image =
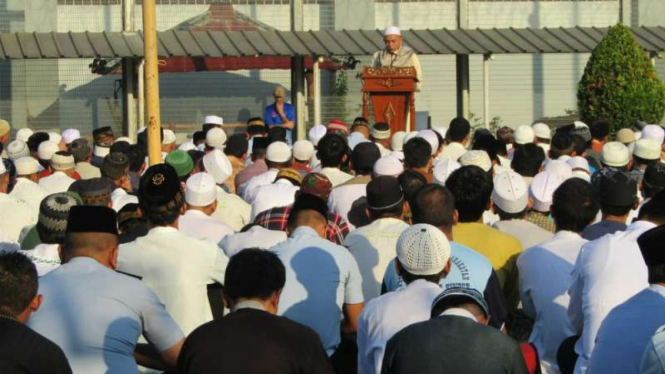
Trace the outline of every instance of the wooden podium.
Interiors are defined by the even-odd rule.
[[[370,98],[374,113],[375,122],[384,122],[389,124],[392,133],[399,131],[413,131],[415,127],[415,93],[417,89],[417,81],[415,67],[364,67],[361,77],[363,81],[363,117],[369,118],[369,102]]]

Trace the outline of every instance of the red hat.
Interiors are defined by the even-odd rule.
[[[334,119],[328,123],[327,128],[327,132],[330,133],[338,132],[342,132],[347,135],[349,134],[349,131],[346,123],[340,120]]]

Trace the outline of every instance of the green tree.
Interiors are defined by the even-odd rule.
[[[589,121],[597,119],[605,119],[610,121],[613,132],[633,125],[639,120],[649,123],[659,123],[665,112],[665,86],[658,78],[657,73],[646,54],[639,46],[629,28],[621,24],[617,24],[609,29],[606,35],[593,51],[578,87],[577,95],[580,118],[585,121]]]

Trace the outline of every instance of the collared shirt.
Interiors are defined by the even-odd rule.
[[[100,169],[87,162],[78,162],[75,167],[76,172],[81,176],[81,179],[88,179],[97,178],[101,177]]]
[[[288,217],[293,206],[275,208],[262,212],[255,219],[253,222],[269,230],[282,231],[286,232]],[[326,216],[328,223],[326,230],[326,239],[335,244],[343,244],[346,236],[350,231],[348,224],[339,215],[329,211]]]
[[[0,235],[6,240],[17,242],[23,228],[30,225],[37,223],[38,217],[38,211],[34,210],[29,204],[4,193],[0,193]]]
[[[198,210],[188,209],[179,219],[179,230],[184,233],[200,239],[210,240],[216,244],[226,236],[234,233],[233,228],[207,215],[203,212]]]
[[[260,159],[250,165],[246,166],[243,170],[238,173],[235,178],[236,194],[243,197],[245,190],[247,181],[269,170],[266,164],[264,159]]]
[[[344,244],[349,250],[358,264],[363,280],[363,292],[365,300],[368,301],[380,295],[382,281],[387,267],[391,260],[395,258],[397,241],[402,232],[410,226],[403,221],[395,218],[382,218],[374,221],[368,225],[357,229],[349,233]]]
[[[272,168],[267,171],[254,177],[248,181],[246,186],[244,190],[243,198],[248,204],[252,204],[256,198],[257,192],[257,188],[261,186],[271,184],[274,182],[280,169]]]
[[[500,231],[515,237],[520,241],[524,249],[534,246],[552,238],[554,234],[532,223],[522,219],[514,219],[494,222],[493,227]]]
[[[141,277],[143,282],[156,293],[186,335],[202,324],[212,320],[212,313],[207,294],[207,285],[216,282],[222,284],[228,259],[221,249],[214,243],[197,239],[170,227],[155,227],[149,231],[147,235],[129,243],[121,245],[118,256],[118,269],[123,272]]]
[[[311,328],[318,333],[324,347],[329,356],[333,354],[340,342],[340,328],[343,304],[358,304],[363,302],[362,281],[358,267],[353,257],[345,248],[320,238],[314,230],[309,227],[304,226],[296,229],[290,238],[270,249],[282,260],[286,269],[286,284],[281,295],[279,306],[278,315],[282,315]]]
[[[251,206],[244,201],[241,197],[227,192],[218,186],[217,189],[217,208],[211,217],[212,217],[229,226],[235,231],[240,231],[243,227],[251,222],[250,218],[251,214]]]
[[[253,221],[258,214],[276,207],[291,206],[295,200],[295,193],[301,188],[294,185],[286,179],[282,178],[271,184],[260,186],[256,188],[256,197],[252,204],[252,213],[250,219]]]
[[[60,266],[61,262],[58,249],[59,245],[57,244],[42,244],[37,245],[34,249],[20,251],[29,258],[34,264],[37,270],[38,276],[43,276]]]
[[[579,355],[576,365],[575,374],[584,373],[589,359],[594,348],[597,331],[610,310],[622,303],[648,286],[648,272],[639,248],[637,244],[637,238],[643,233],[657,225],[646,221],[637,221],[630,225],[625,231],[605,236],[584,245],[578,257],[572,274],[573,282],[569,290],[570,300],[568,315],[575,330],[581,336],[574,348]]]
[[[542,228],[543,229],[553,233],[557,231],[553,219],[549,216],[551,215],[531,210],[533,211],[528,212],[526,217],[526,221],[530,222]]]
[[[182,333],[157,296],[137,279],[116,273],[91,258],[77,257],[39,279],[39,293],[45,297],[38,313],[34,313],[28,322],[30,327],[62,348],[69,361],[74,373],[104,373],[115,374],[138,373],[137,365],[133,355],[137,340],[142,335],[161,352],[171,347],[183,338]]]
[[[665,323],[665,286],[653,284],[648,288],[643,290],[623,303],[612,309],[603,322],[597,334],[595,347],[590,358],[587,373],[592,374],[596,373],[609,374],[638,373],[642,357],[646,347],[656,330]]]
[[[550,239],[534,247],[526,249],[520,256],[517,262],[520,281],[520,296],[524,312],[536,321],[529,340],[535,346],[541,359],[543,374],[558,373],[557,359],[556,358],[558,349],[563,340],[576,334],[567,316],[567,310],[570,299],[567,291],[572,283],[572,272],[581,248],[587,241],[578,234],[570,231],[559,231]]]
[[[328,203],[330,210],[340,215],[345,221],[349,223],[349,227],[353,230],[359,222],[358,220],[349,218],[350,213],[353,209],[355,216],[356,210],[360,210],[361,214],[366,216],[365,210],[366,206],[366,188],[371,178],[370,174],[365,176],[358,176],[334,188],[329,196]]]
[[[449,160],[456,161],[467,151],[464,145],[458,142],[451,142],[443,147],[443,149],[437,158],[437,159],[442,160]]]
[[[25,202],[36,212],[38,212],[41,203],[44,198],[50,194],[47,191],[37,183],[34,182],[26,178],[21,177],[16,179],[16,183],[13,189],[9,195]]]
[[[276,109],[276,104],[271,104],[266,107],[265,114],[265,122],[268,127],[272,127],[276,125],[283,125],[283,121],[281,117],[278,113]],[[296,126],[296,115],[295,106],[289,103],[285,102],[283,104],[283,111],[286,118],[293,123],[295,130]],[[286,129],[287,135],[287,143],[292,144],[292,129]]]
[[[413,67],[416,71],[416,76],[419,88],[423,82],[423,78],[421,66],[418,58],[415,52],[410,48],[403,45],[398,50],[393,53],[389,52],[385,49],[379,51],[374,53],[371,65],[374,67]]]
[[[63,172],[61,171],[56,171],[51,175],[47,177],[39,179],[39,185],[42,187],[50,194],[62,192],[66,192],[71,184],[76,181]]]
[[[641,361],[639,374],[665,374],[665,325],[660,327],[649,341]]]
[[[321,173],[325,175],[330,181],[333,187],[340,185],[348,181],[354,177],[346,172],[344,172],[337,168],[327,167],[321,168]]]
[[[405,288],[395,292],[390,292],[372,300],[365,307],[359,317],[357,338],[358,348],[358,374],[380,374],[384,351],[388,340],[396,333],[405,327],[415,323],[425,321],[430,319],[432,301],[442,292],[441,287],[437,284],[420,279],[412,282]]]
[[[269,230],[259,226],[254,226],[246,231],[228,235],[221,240],[218,244],[229,258],[233,256],[244,249],[251,248],[256,248],[267,249],[287,239],[286,233],[282,231]]]

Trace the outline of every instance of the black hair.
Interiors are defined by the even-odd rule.
[[[634,204],[632,204],[625,206],[620,206],[606,203],[601,201],[600,208],[603,214],[617,216],[623,216],[628,214],[631,210]]]
[[[573,150],[576,154],[578,156],[582,156],[590,146],[590,142],[585,141],[583,137],[581,135],[575,134],[571,136],[572,138]]]
[[[566,155],[571,156],[573,149],[573,141],[572,137],[568,132],[559,130],[555,132],[552,138],[550,146],[550,155],[551,159],[557,159],[561,156]]]
[[[460,142],[464,140],[468,136],[470,132],[470,128],[471,128],[469,123],[464,117],[457,117],[450,121],[449,128],[446,135],[449,140],[455,142]]]
[[[126,153],[129,159],[129,170],[133,172],[138,172],[141,168],[145,161],[145,158],[147,155],[144,150],[144,148],[137,144],[135,145],[130,145]]]
[[[579,233],[594,220],[599,210],[599,200],[596,192],[591,184],[579,178],[571,178],[560,185],[554,192],[550,211],[556,225],[557,231],[565,230]]]
[[[609,135],[610,131],[610,127],[611,127],[609,122],[605,120],[594,120],[589,124],[589,128],[592,138],[597,140],[601,140]]]
[[[205,143],[206,138],[206,134],[202,131],[195,131],[192,136],[192,140],[193,144],[197,146],[201,143]]]
[[[481,133],[481,134],[474,138],[472,150],[480,150],[485,151],[488,155],[491,161],[499,162],[498,156],[500,148],[503,148],[503,155],[507,154],[505,144],[495,139],[493,135],[485,133]]]
[[[177,220],[180,215],[180,211],[184,203],[180,203],[175,205],[171,210],[158,212],[151,211],[144,206],[141,206],[144,215],[148,222],[156,226],[166,226],[171,224]]]
[[[205,155],[205,152],[197,150],[189,150],[187,152],[191,158],[193,162],[194,167],[199,169],[200,170],[205,169],[202,165],[202,160]]]
[[[648,282],[651,284],[661,284],[665,283],[665,264],[657,264],[659,265],[648,266]]]
[[[116,141],[110,148],[110,153],[116,153],[116,152],[120,153],[127,154],[131,146],[128,142],[124,141]]]
[[[661,163],[657,163],[652,165],[648,165],[644,173],[644,176],[642,182],[642,194],[645,199],[650,198],[654,196],[665,189],[665,185],[664,181],[665,179],[661,174],[665,174],[665,164]]]
[[[427,185],[427,181],[425,177],[420,172],[410,169],[406,169],[403,173],[399,175],[398,179],[406,200],[410,203],[412,198],[414,198],[420,189]]]
[[[398,204],[395,206],[390,208],[378,210],[373,209],[368,206],[368,209],[371,215],[372,220],[375,220],[383,218],[391,218],[398,217],[403,214],[404,204]]]
[[[328,209],[327,202],[320,198],[314,195],[306,193],[298,193],[287,220],[287,228],[292,231],[296,229],[297,227],[299,215],[304,212],[312,211],[318,213],[327,223],[327,215]]]
[[[647,219],[653,221],[660,222],[660,224],[665,224],[665,190],[662,190],[641,206],[638,216],[639,220]]]
[[[44,132],[35,132],[28,138],[27,143],[30,152],[35,153],[37,152],[40,144],[45,141],[49,140],[49,136],[48,133]]]
[[[268,132],[268,136],[270,143],[272,143],[278,141],[287,142],[287,131],[284,127],[280,126],[273,126],[269,128]]]
[[[228,140],[224,149],[224,154],[229,155],[239,158],[248,151],[248,140],[245,134],[235,134],[230,136]]]
[[[7,193],[10,193],[13,189],[16,183],[17,174],[17,170],[16,168],[13,160],[7,158],[3,158],[2,161],[5,167],[6,171],[6,172],[9,176],[9,182],[7,188]]]
[[[345,138],[338,134],[332,133],[328,133],[318,142],[317,157],[320,159],[322,167],[338,167],[344,162],[344,156],[349,154],[349,148]]]
[[[632,158],[633,160],[633,168],[635,168],[640,165],[645,165],[647,166],[658,163],[661,161],[658,159],[648,160],[640,157],[633,154]]]
[[[271,169],[281,169],[289,167],[292,165],[292,159],[289,160],[285,162],[274,162],[266,159],[265,161],[268,168]]]
[[[543,149],[537,145],[532,143],[516,146],[511,163],[511,168],[516,172],[524,177],[533,177],[537,175],[545,159],[545,154]]]
[[[356,146],[351,153],[351,162],[356,175],[372,175],[374,165],[381,157],[380,150],[376,144],[372,142],[366,142],[356,145]]]
[[[403,147],[404,159],[405,166],[411,168],[422,168],[427,166],[432,156],[432,147],[425,139],[418,137],[414,137],[405,143]]]
[[[425,186],[419,190],[411,202],[411,210],[414,224],[429,224],[447,231],[453,227],[453,213],[455,209],[455,199],[452,193],[446,187],[436,184],[431,184]]]
[[[277,255],[268,251],[256,248],[248,248],[241,251],[231,258],[226,269],[224,281],[224,291],[230,300],[234,301],[240,298],[257,298],[263,300],[267,300],[275,292],[284,288],[286,277],[285,267]]]
[[[455,199],[456,208],[459,214],[459,222],[476,222],[481,218],[489,202],[493,188],[493,182],[491,176],[478,166],[471,165],[469,166],[464,166],[454,171],[447,180],[445,185],[453,195]]]
[[[26,309],[37,294],[38,290],[38,277],[36,268],[32,261],[26,256],[18,252],[0,252],[0,313],[12,316],[17,316]]]

